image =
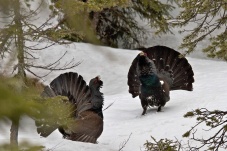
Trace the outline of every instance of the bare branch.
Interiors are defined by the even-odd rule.
[[[72,61],[68,62],[67,62],[63,65],[59,67],[56,66],[59,66],[60,62],[61,59],[66,55],[67,51],[61,56],[61,57],[54,62],[44,66],[42,65],[38,65],[28,64],[27,62],[26,66],[27,68],[31,67],[36,68],[47,70],[54,71],[64,70],[71,69],[77,66],[83,62],[81,61],[80,61],[76,63],[74,63],[74,58],[70,60]]]
[[[104,109],[102,110],[105,111],[106,110],[113,105],[115,101],[111,103]]]
[[[25,46],[26,49],[30,50],[34,50],[38,51],[39,50],[43,50],[55,45],[57,43],[53,43],[51,44],[44,46],[46,47],[36,48],[31,48],[36,46],[28,46],[30,47]],[[38,46],[40,44],[35,45]]]
[[[200,145],[196,147],[189,146],[190,150],[200,150],[205,147],[209,150],[217,151],[221,148],[227,149],[227,138],[226,134],[227,128],[227,121],[226,119],[227,115],[227,111],[222,111],[218,110],[210,111],[205,108],[200,108],[202,109],[197,109],[191,112],[189,112],[184,116],[186,117],[197,116],[197,119],[198,123],[190,129],[187,133],[189,132],[189,135],[191,131],[192,132],[192,136],[191,139],[197,142],[200,142]],[[201,123],[205,123],[207,125],[205,126],[211,127],[207,130],[204,131],[216,131],[214,134],[207,138],[197,138],[196,135],[196,129]]]
[[[131,132],[130,134],[127,139],[128,140],[126,140],[122,142],[118,151],[122,151],[123,149],[126,145],[130,139],[130,138],[132,134]]]

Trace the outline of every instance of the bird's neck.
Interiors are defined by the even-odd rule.
[[[140,75],[140,77],[139,78],[143,87],[160,87],[161,85],[161,84],[157,75],[155,74],[151,74],[147,75]]]
[[[93,111],[98,114],[101,118],[103,118],[102,109],[104,100],[103,96],[103,92],[102,94],[98,89],[91,89],[92,95],[92,111]]]

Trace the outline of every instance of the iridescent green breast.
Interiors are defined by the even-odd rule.
[[[153,74],[149,75],[141,75],[139,78],[141,82],[142,86],[141,87],[141,92],[143,93],[152,95],[153,93],[152,89],[154,89],[160,87],[161,87],[161,83],[160,83],[159,79],[156,74]]]

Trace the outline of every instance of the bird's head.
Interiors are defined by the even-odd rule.
[[[147,56],[147,53],[146,53],[142,51],[142,52],[139,53],[140,56]]]
[[[147,54],[146,53],[142,51],[142,52],[139,53],[139,61],[138,59],[139,63],[138,61],[140,67],[146,66],[150,60],[147,56]]]
[[[95,89],[96,90],[100,90],[98,89],[102,88],[103,84],[103,82],[100,77],[101,76],[96,76],[95,78],[91,79],[89,83],[89,87]]]

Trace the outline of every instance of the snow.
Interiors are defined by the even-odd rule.
[[[82,75],[87,82],[95,76],[100,75],[105,85],[101,90],[104,94],[105,103],[104,108],[113,103],[111,107],[104,111],[104,131],[98,140],[98,144],[94,144],[78,142],[63,139],[61,134],[56,130],[48,138],[42,138],[37,134],[35,125],[33,120],[25,116],[21,120],[21,126],[19,132],[19,142],[26,140],[36,144],[42,145],[49,149],[56,151],[117,151],[128,138],[130,139],[122,150],[127,151],[133,151],[144,150],[143,144],[150,139],[151,135],[157,139],[165,138],[182,140],[186,143],[187,140],[182,138],[182,135],[193,126],[196,122],[195,118],[186,119],[182,116],[187,112],[199,108],[204,107],[210,110],[217,109],[226,111],[227,105],[225,101],[227,97],[227,86],[227,82],[226,78],[227,72],[227,66],[226,62],[221,61],[187,57],[194,71],[195,77],[194,89],[192,92],[186,91],[171,91],[171,100],[166,105],[161,112],[157,113],[157,108],[150,108],[145,116],[141,116],[142,108],[138,97],[133,99],[128,92],[127,79],[127,75],[131,62],[139,52],[135,50],[114,49],[114,48],[98,46],[82,43],[74,43],[67,46],[60,45],[51,47],[47,50],[35,54],[40,57],[36,62],[49,63],[56,59],[66,51],[68,52],[61,62],[63,64],[69,61],[73,58],[77,61],[82,61],[82,63],[74,69],[62,71],[53,72],[42,80],[46,85],[61,73],[70,71],[77,72]],[[9,142],[9,124],[0,122],[0,143]],[[205,133],[198,131],[198,135],[202,137],[206,135],[210,135],[210,131]],[[32,70],[43,76],[47,71],[39,70]]]
[[[196,52],[191,54],[187,58],[194,71],[195,84],[193,84],[194,88],[193,92],[185,91],[171,91],[170,95],[171,99],[165,106],[161,112],[157,113],[157,108],[150,108],[145,116],[141,116],[142,110],[139,98],[132,98],[128,92],[127,79],[127,74],[132,61],[140,51],[133,50],[117,49],[108,47],[98,46],[82,43],[76,43],[66,46],[59,45],[53,46],[44,51],[33,52],[35,56],[40,57],[35,61],[39,64],[47,64],[56,60],[66,52],[66,56],[61,61],[61,66],[73,59],[77,62],[82,61],[80,65],[75,68],[70,70],[53,72],[43,79],[44,84],[49,84],[55,77],[64,72],[78,72],[87,82],[95,76],[100,75],[105,85],[101,90],[104,94],[105,103],[104,108],[113,103],[111,107],[104,111],[104,131],[98,140],[98,144],[85,143],[72,141],[63,139],[61,134],[56,130],[50,136],[46,138],[41,137],[37,134],[35,125],[33,120],[25,116],[20,120],[19,142],[26,140],[35,144],[42,145],[47,149],[55,151],[118,151],[126,140],[129,139],[122,151],[133,151],[144,150],[143,144],[150,139],[151,135],[157,139],[165,138],[183,140],[184,143],[187,143],[187,139],[182,138],[182,135],[193,126],[196,122],[195,118],[187,119],[182,116],[187,112],[202,107],[212,110],[217,109],[222,110],[226,110],[227,86],[227,82],[226,78],[227,72],[227,64],[223,61],[213,60],[207,59],[201,50],[208,43],[206,41],[197,45]],[[181,52],[183,51],[177,49],[182,41],[184,35],[178,33],[179,29],[176,28],[172,30],[174,34],[168,34],[160,36],[151,36],[145,41],[144,46],[165,45]],[[0,121],[0,143],[9,143],[10,122],[7,123]],[[11,68],[3,70],[5,65],[1,62],[0,67],[0,71],[6,73],[12,73]],[[148,27],[147,35],[154,35],[154,31],[149,28],[146,22],[141,22],[141,25]],[[211,135],[211,132],[206,132],[198,131],[197,135],[203,137]],[[33,69],[34,72],[40,75],[44,75],[48,72],[41,70]],[[43,17],[42,20],[31,20],[36,22],[37,26],[43,23]],[[43,9],[40,15],[42,17],[49,13]],[[176,9],[174,13],[176,14],[180,12]],[[190,29],[195,25],[189,25]],[[47,46],[44,42],[41,46]],[[4,25],[0,24],[1,28]]]

